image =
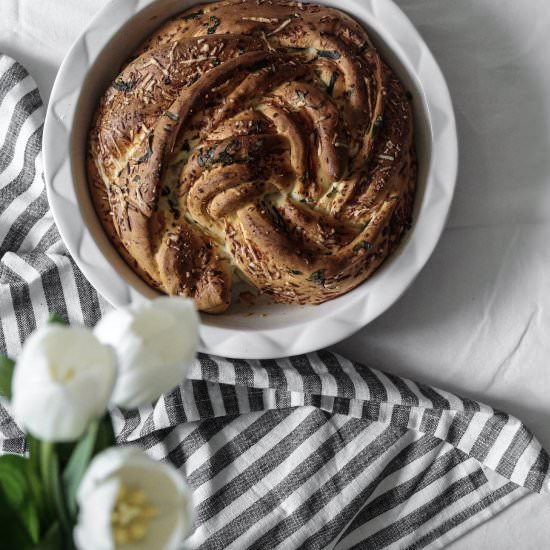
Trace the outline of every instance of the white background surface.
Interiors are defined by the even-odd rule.
[[[546,448],[550,450],[550,1],[541,0],[398,0],[431,48],[448,81],[456,110],[460,148],[459,176],[456,195],[447,227],[432,259],[405,296],[381,318],[335,348],[343,354],[376,367],[476,398],[518,416],[532,429]],[[36,79],[45,103],[48,98],[59,65],[71,42],[106,0],[0,0],[0,50],[22,62]],[[550,498],[533,496],[523,500],[451,546],[452,550],[475,549],[490,545],[497,549],[529,550],[550,547]]]

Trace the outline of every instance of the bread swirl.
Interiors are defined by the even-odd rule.
[[[317,304],[343,294],[367,279],[396,247],[410,223],[416,184],[416,166],[410,96],[388,65],[380,57],[364,29],[344,12],[314,4],[255,0],[230,0],[196,6],[162,25],[135,54],[102,97],[89,134],[88,167],[90,190],[99,216],[113,243],[133,269],[152,286],[168,294],[193,297],[200,311],[222,313],[231,304],[231,290],[236,274],[280,303]]]

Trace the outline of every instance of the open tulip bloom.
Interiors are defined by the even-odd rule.
[[[189,490],[182,477],[170,466],[154,461],[138,450],[131,448],[111,448],[96,456],[90,465],[80,486],[77,496],[80,511],[74,537],[78,548],[82,550],[110,550],[119,545],[132,545],[133,549],[161,548],[166,549],[177,548],[189,531],[192,521]]]
[[[108,550],[119,548],[175,550],[189,534],[193,522],[190,492],[183,478],[171,465],[156,462],[136,448],[116,448],[108,406],[132,408],[149,403],[182,382],[196,354],[198,343],[198,317],[191,301],[175,297],[164,297],[108,313],[93,331],[80,327],[70,327],[55,316],[27,339],[17,362],[0,356],[0,394],[10,400],[12,413],[22,429],[27,432],[27,456],[0,455],[0,547],[21,550],[29,548],[53,549]]]

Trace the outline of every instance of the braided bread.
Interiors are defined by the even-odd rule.
[[[363,28],[352,18],[338,10],[307,3],[254,0],[229,0],[196,6],[162,25],[132,57],[102,98],[89,133],[88,169],[91,194],[100,218],[110,238],[131,267],[152,286],[168,294],[192,297],[201,311],[219,313],[230,307],[233,281],[237,276],[281,303],[318,304],[349,291],[369,277],[398,244],[410,223],[417,176],[410,95],[378,53]]]

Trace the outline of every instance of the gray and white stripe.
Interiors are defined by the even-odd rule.
[[[549,457],[521,422],[486,405],[354,363],[327,351],[270,361],[243,361],[200,355],[187,380],[153,405],[132,411],[113,410],[112,417],[119,444],[140,444],[153,458],[170,461],[185,475],[193,490],[197,521],[189,546],[202,549],[263,549],[440,548],[530,492],[549,492]],[[24,338],[47,318],[48,312],[55,312],[71,322],[93,326],[108,307],[87,282],[63,246],[49,211],[42,178],[41,142],[44,111],[35,83],[21,65],[0,55],[0,350],[16,357]],[[8,403],[0,404],[0,452],[24,453],[24,436],[8,414]]]

